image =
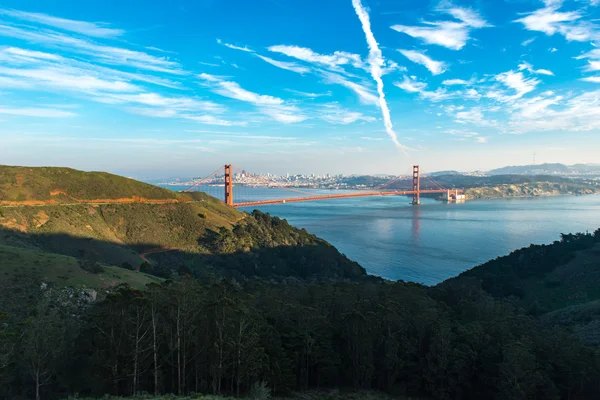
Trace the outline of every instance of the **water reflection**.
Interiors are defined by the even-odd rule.
[[[421,207],[419,206],[413,206],[412,209],[412,237],[413,241],[418,242],[418,241],[420,234],[420,225]]]
[[[529,199],[506,199],[471,201],[461,204],[444,204],[429,198],[422,198],[423,204],[418,207],[410,205],[408,198],[386,197],[373,197],[265,206],[261,210],[286,219],[293,225],[303,228],[335,245],[340,251],[366,268],[368,272],[393,280],[400,279],[428,284],[435,284],[486,261],[533,243],[550,243],[558,238],[560,233],[593,230],[600,226],[600,196],[564,196]],[[271,199],[283,194],[284,190],[271,189]],[[253,208],[243,210],[251,212]]]

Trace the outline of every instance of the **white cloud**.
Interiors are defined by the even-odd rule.
[[[570,99],[562,110],[557,111],[547,110],[542,113],[527,117],[516,115],[510,122],[510,133],[520,134],[537,131],[565,131],[569,132],[586,131],[590,131],[600,129],[600,91],[588,92]]]
[[[464,97],[471,99],[478,100],[482,97],[480,93],[476,90],[472,88],[471,88],[461,93]]]
[[[71,93],[81,98],[106,104],[124,105],[124,110],[136,114],[159,117],[181,117],[182,112],[212,112],[219,113],[225,111],[222,106],[210,101],[205,101],[192,97],[163,95],[149,91],[142,86],[130,82],[135,80],[152,83],[173,88],[180,88],[177,83],[157,77],[127,72],[87,63],[80,60],[68,58],[54,54],[12,47],[0,49],[0,87],[18,88],[34,90],[44,90],[54,93]]]
[[[387,133],[398,148],[404,148],[398,141],[396,133],[394,132],[389,109],[385,98],[384,87],[382,79],[382,69],[384,62],[381,50],[380,50],[372,32],[369,16],[367,11],[362,5],[361,0],[353,0],[352,3],[356,13],[358,16],[365,34],[369,50],[369,54],[368,61],[372,77],[376,82],[379,95],[379,105],[381,109],[385,127]]]
[[[519,71],[521,71],[525,70],[531,73],[552,76],[555,74],[551,71],[546,69],[541,69],[535,70],[532,65],[526,62],[522,62],[518,67]]]
[[[289,62],[278,61],[265,56],[258,55],[255,55],[264,61],[277,67],[283,69],[288,70],[302,74],[310,72],[309,68],[299,65],[295,63]]]
[[[483,114],[482,109],[478,107],[474,107],[469,110],[457,112],[455,115],[455,121],[459,123],[466,124],[468,123],[480,126],[493,126],[495,123],[495,121],[488,121]]]
[[[125,109],[131,113],[146,116],[164,118],[168,118],[177,116],[177,111],[173,109],[149,108],[133,107],[129,107]]]
[[[439,45],[454,50],[459,50],[463,48],[470,38],[470,30],[477,28],[481,28],[489,26],[485,20],[473,10],[445,5],[447,6],[439,7],[437,11],[451,15],[461,22],[449,21],[423,22],[424,26],[392,25],[391,29],[401,32],[430,44]]]
[[[533,98],[525,100],[521,100],[513,105],[513,108],[520,112],[520,116],[525,118],[538,117],[543,113],[548,110],[548,107],[560,104],[563,99],[563,96],[546,97],[538,96]],[[548,94],[552,94],[551,92]]]
[[[451,79],[447,80],[443,80],[442,84],[447,86],[460,85],[470,85],[474,83],[474,81],[472,80],[467,81],[462,79]]]
[[[567,13],[557,12],[555,7],[546,7],[537,10],[523,18],[516,20],[516,22],[521,22],[528,30],[535,31],[539,31],[547,34],[548,35],[553,35],[559,31],[561,22],[568,22],[581,17],[577,12],[565,12]]]
[[[522,42],[521,45],[525,47],[532,43],[536,40],[536,37],[535,37],[528,39]]]
[[[573,132],[592,131],[600,129],[600,90],[583,93],[577,96],[573,97],[565,102],[561,102],[562,98],[540,98],[531,104],[540,103],[544,106],[541,110],[534,111],[524,115],[521,113],[514,114],[509,124],[509,133],[520,134],[537,131],[563,131],[571,133]],[[556,103],[562,106],[557,109],[550,109],[547,105],[552,105]]]
[[[490,26],[477,12],[471,9],[453,6],[449,3],[446,3],[438,8],[439,11],[445,12],[451,15],[456,19],[461,21],[469,27],[476,28],[482,28]]]
[[[28,30],[14,26],[0,24],[0,36],[4,36],[17,38],[35,43],[43,44],[60,48],[63,52],[72,52],[89,56],[97,61],[105,64],[125,66],[139,69],[181,75],[185,74],[178,63],[165,57],[157,57],[144,52],[109,46],[101,45],[95,43],[87,40],[71,37],[57,32],[51,31]]]
[[[291,89],[286,89],[287,91],[304,97],[315,98],[321,97],[332,96],[332,92],[328,91],[324,93],[312,93],[299,91]]]
[[[0,9],[0,14],[21,20],[27,21],[49,26],[63,30],[74,32],[89,36],[104,38],[108,38],[117,37],[123,35],[124,31],[120,29],[109,28],[107,23],[96,23],[59,18],[51,16],[45,14],[26,12],[16,10]]]
[[[355,92],[358,96],[360,101],[365,104],[373,104],[377,105],[379,101],[378,97],[368,88],[366,86],[353,82],[338,74],[326,71],[321,70],[320,73],[324,78],[326,83],[339,84]]]
[[[583,69],[588,72],[592,71],[596,71],[600,70],[600,60],[588,60],[588,65]]]
[[[495,79],[516,92],[512,99],[517,99],[530,92],[533,91],[540,82],[540,81],[534,78],[525,78],[522,72],[508,71],[495,76]]]
[[[13,47],[8,47],[1,50],[2,54],[10,57],[14,60],[18,60],[25,61],[29,62],[37,60],[43,60],[60,61],[64,58],[59,55],[36,51],[24,49]]]
[[[403,82],[394,82],[394,85],[409,93],[418,93],[421,98],[435,103],[447,100],[456,97],[456,93],[452,93],[443,88],[438,88],[434,91],[430,91],[426,90],[427,84],[416,80],[416,77],[412,76],[410,77],[404,76]]]
[[[386,75],[395,71],[407,71],[407,68],[403,66],[398,65],[397,63],[391,60],[384,60],[384,61],[387,66],[382,67],[382,75]]]
[[[9,76],[16,78],[24,78],[32,83],[35,82],[39,85],[47,86],[59,89],[82,91],[86,92],[93,91],[122,92],[135,92],[140,90],[137,86],[120,80],[107,80],[88,75],[83,71],[66,67],[52,67],[33,69],[25,69],[9,68],[0,66],[0,75]]]
[[[371,141],[382,141],[383,139],[384,138],[374,137],[361,137],[361,139]]]
[[[286,124],[296,123],[301,122],[309,118],[301,112],[298,108],[293,106],[279,105],[272,105],[274,106],[261,107],[260,110],[262,113],[268,115],[276,121]]]
[[[204,101],[188,97],[169,97],[154,93],[147,92],[134,94],[114,93],[98,95],[95,100],[106,103],[113,104],[132,103],[155,107],[161,107],[175,111],[200,111],[221,113],[225,110],[221,105],[208,101]]]
[[[45,108],[10,108],[0,107],[0,114],[20,116],[34,117],[47,118],[62,118],[78,116],[75,113],[67,111],[57,109]]]
[[[577,57],[574,57],[578,60],[585,59],[589,62],[584,69],[584,71],[596,71],[600,70],[600,49],[596,48]]]
[[[320,118],[330,123],[335,124],[350,124],[358,121],[373,122],[377,120],[372,117],[366,116],[359,112],[351,111],[342,108],[336,103],[331,103],[323,105],[320,111]]]
[[[231,44],[223,42],[221,39],[217,39],[217,43],[221,44],[229,48],[237,50],[246,52],[253,53],[254,51],[245,46],[243,47],[238,46]]]
[[[275,45],[268,48],[269,51],[278,53],[307,62],[321,65],[333,70],[340,71],[339,65],[351,65],[357,68],[363,69],[365,68],[364,64],[359,55],[336,50],[332,55],[325,55],[317,53],[308,48],[286,45]]]
[[[276,121],[287,124],[301,122],[309,118],[296,107],[285,104],[285,100],[272,96],[259,94],[243,89],[236,82],[228,81],[216,76],[203,73],[197,76],[207,82],[206,84],[214,92],[223,96],[250,103],[258,107],[261,113],[270,117]]]
[[[421,91],[420,93],[421,97],[430,101],[434,102],[438,102],[450,99],[455,97],[455,94],[451,93],[449,93],[446,89],[440,88],[439,88],[434,91]]]
[[[203,124],[219,126],[244,126],[248,124],[243,121],[229,121],[221,119],[211,115],[199,115],[201,116],[193,115],[184,115],[183,117],[186,119],[195,121]]]
[[[542,32],[550,36],[558,33],[562,35],[569,41],[588,41],[598,37],[594,26],[587,22],[580,20],[582,16],[580,12],[576,11],[572,11],[564,12],[558,11],[562,5],[562,1],[545,1],[545,7],[541,8],[530,13],[524,17],[516,20],[515,22],[523,23],[526,30]]]
[[[427,56],[423,53],[413,50],[407,50],[399,49],[397,50],[411,61],[415,63],[420,64],[424,66],[434,75],[438,75],[444,73],[446,70],[446,66],[444,62],[436,61]]]
[[[454,129],[450,129],[444,132],[453,136],[457,137],[457,140],[465,141],[468,140],[473,140],[477,143],[487,143],[487,137],[478,136],[480,134],[472,130]]]
[[[3,89],[12,88],[21,88],[23,89],[32,87],[31,83],[25,80],[22,80],[9,77],[0,76],[0,88],[5,88]]]
[[[221,78],[204,73],[201,73],[198,77],[213,84],[213,90],[214,92],[223,96],[258,105],[280,105],[284,103],[282,99],[272,96],[259,94],[243,89],[235,82],[222,80]]]
[[[553,53],[557,51],[558,51],[558,49],[553,47],[554,48],[551,48],[550,47],[549,52]]]
[[[581,80],[583,81],[595,83],[600,83],[600,76],[592,76],[594,77],[590,77],[582,78]],[[1,87],[1,82],[0,85]]]
[[[351,90],[357,94],[361,103],[378,105],[379,100],[376,94],[369,88],[367,83],[361,81],[361,77],[349,72],[343,67],[351,66],[357,69],[369,72],[371,67],[365,64],[359,55],[342,51],[336,51],[332,54],[320,54],[308,48],[291,45],[276,45],[268,48],[269,51],[282,54],[313,65],[313,67],[304,69],[306,67],[293,63],[283,63],[279,61],[272,60],[262,56],[259,57],[281,68],[288,69],[299,73],[310,72],[322,77],[325,84],[339,84]],[[395,71],[405,70],[405,67],[399,66],[396,62],[381,58],[382,63],[379,67],[382,76]]]
[[[197,62],[202,65],[214,67],[218,67],[221,65],[219,64],[204,62],[199,62],[201,61]]]
[[[447,133],[451,135],[456,136],[468,138],[472,138],[479,135],[478,134],[478,133],[473,131],[458,129],[450,129],[444,132]]]
[[[409,93],[420,93],[427,87],[427,83],[417,81],[405,75],[402,82],[394,82],[394,85]]]
[[[453,22],[428,22],[426,26],[415,26],[395,25],[391,26],[391,29],[404,33],[415,38],[422,39],[425,43],[439,45],[454,50],[459,50],[465,46],[469,38],[468,30],[466,28],[465,24]]]

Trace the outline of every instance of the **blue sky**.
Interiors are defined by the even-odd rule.
[[[314,0],[198,1],[0,1],[0,164],[63,165],[89,170],[104,170],[141,177],[200,175],[228,162],[254,172],[293,173],[404,173],[412,163],[420,163],[425,171],[448,169],[471,170],[530,163],[535,152],[537,162],[600,162],[600,49],[599,0],[420,1]]]

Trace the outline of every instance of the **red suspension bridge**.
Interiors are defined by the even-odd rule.
[[[421,187],[421,170],[418,164],[412,167],[412,175],[395,178],[383,184],[371,189],[357,190],[351,192],[335,191],[339,193],[322,194],[304,190],[258,175],[250,174],[244,170],[228,164],[206,177],[195,181],[193,185],[183,191],[185,192],[200,191],[206,192],[216,197],[222,196],[214,191],[222,192],[224,203],[232,207],[245,207],[274,204],[281,204],[358,197],[381,196],[412,196],[412,205],[421,205],[421,194],[440,194],[448,201],[455,201],[462,198],[463,189],[450,189],[444,188],[428,176],[423,177],[427,184]],[[249,187],[248,181],[252,182],[252,186],[270,189],[275,188],[286,190],[290,192],[290,197],[285,196],[276,198],[257,198],[256,192],[251,196],[243,195],[243,189]],[[237,186],[241,193],[236,195],[241,201],[234,201],[234,182],[237,177],[238,181],[244,177],[247,181],[243,183],[239,182]],[[402,185],[409,186],[405,189]],[[263,197],[269,197],[268,193]]]

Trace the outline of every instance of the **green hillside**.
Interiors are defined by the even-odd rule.
[[[366,399],[370,398],[455,399],[597,399],[600,395],[600,289],[600,229],[593,234],[566,234],[553,244],[526,248],[489,262],[434,287],[367,276],[365,270],[339,253],[333,246],[302,229],[293,228],[285,220],[257,211],[246,215],[205,194],[190,194],[187,201],[168,203],[136,202],[123,203],[22,205],[0,208],[0,398],[30,398],[38,390],[44,399],[122,396],[148,393],[179,394],[181,398],[226,398]],[[94,299],[85,288],[94,289],[101,295]]]
[[[0,184],[2,193],[11,193],[11,199],[21,198],[25,201],[44,200],[52,197],[49,193],[58,188],[78,199],[119,198],[172,199],[172,203],[129,202],[117,203],[77,204],[67,199],[63,204],[43,204],[0,207],[0,245],[28,248],[131,269],[139,269],[166,278],[174,274],[189,273],[199,276],[282,277],[292,276],[301,278],[320,277],[355,279],[365,275],[364,269],[341,254],[329,244],[304,231],[292,227],[284,221],[260,213],[248,214],[238,211],[203,193],[177,193],[118,176],[102,173],[90,173],[61,168],[0,167],[1,173],[10,178]]]
[[[496,297],[512,297],[519,300],[519,304],[524,306],[528,305],[537,307],[532,312],[541,313],[594,300],[600,299],[600,229],[593,234],[563,234],[561,240],[549,245],[534,245],[513,252],[509,255],[497,258],[465,272],[448,281],[475,278],[479,280],[484,290]]]
[[[42,167],[0,166],[0,201],[44,201],[53,200],[57,202],[72,202],[76,200],[111,199],[129,198],[136,196],[147,199],[177,199],[178,195],[171,191],[123,177],[103,172],[85,172],[69,168]]]
[[[161,281],[158,278],[145,274],[109,265],[100,265],[96,272],[86,270],[80,261],[71,257],[34,250],[5,246],[0,246],[0,272],[3,281],[21,275],[37,276],[41,281],[61,286],[83,287],[97,290],[112,287],[125,283],[133,288],[142,289],[149,283]]]
[[[592,345],[600,345],[600,336],[597,331],[600,326],[600,229],[592,234],[563,234],[561,240],[549,245],[535,245],[515,251],[509,255],[492,260],[442,283],[435,288],[434,292],[442,292],[448,288],[462,285],[469,286],[476,282],[475,286],[480,287],[494,297],[508,300],[532,315],[549,324],[567,327],[578,335],[583,342]]]

